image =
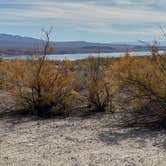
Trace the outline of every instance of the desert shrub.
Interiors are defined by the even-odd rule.
[[[46,60],[47,51],[50,47],[49,46],[49,36],[47,36],[47,40],[44,46],[44,54],[40,56],[37,56],[31,59],[27,60],[21,60],[3,61],[3,71],[5,78],[3,84],[3,88],[8,92],[13,95],[16,101],[17,105],[19,105],[25,109],[29,110],[38,115],[42,116],[47,114],[53,109],[57,111],[63,111],[66,115],[70,111],[69,107],[73,101],[77,94],[73,89],[73,84],[74,78],[68,66],[72,67],[68,62],[64,61],[65,62],[57,62],[55,66],[55,64]]]
[[[89,57],[89,62],[87,78],[87,87],[88,95],[87,99],[89,104],[89,107],[96,111],[101,112],[105,111],[108,109],[109,111],[113,111],[113,106],[112,102],[113,94],[113,86],[112,88],[110,79],[107,74],[110,72],[110,71],[102,60],[101,58],[95,58],[91,57],[90,59]]]
[[[75,95],[72,86],[74,80],[71,74],[66,69],[67,67],[65,63],[55,66],[46,61],[43,62],[41,67],[41,58],[34,61],[20,61],[22,60],[6,61],[3,65],[4,72],[5,78],[3,85],[4,89],[12,94],[16,100],[19,105],[21,104],[24,108],[35,111],[39,115],[46,113],[52,109],[53,107],[60,110],[65,110],[69,104],[72,100],[73,95]]]
[[[166,61],[166,55],[164,54],[160,54],[159,55],[158,50],[153,47],[152,50],[152,55],[147,57],[140,57],[126,56],[122,58],[117,62],[113,65],[114,75],[121,90],[122,91],[128,95],[127,101],[130,105],[132,109],[137,110],[141,110],[141,108],[152,110],[153,108],[153,117],[155,114],[156,118],[155,121],[159,121],[162,119],[166,116]],[[145,110],[144,113],[146,113]]]

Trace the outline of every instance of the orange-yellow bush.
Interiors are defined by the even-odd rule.
[[[53,108],[60,110],[65,110],[67,105],[71,102],[76,95],[72,87],[74,79],[72,75],[68,70],[67,64],[61,62],[57,65],[53,65],[55,64],[42,59],[43,58],[39,58],[34,60],[25,60],[3,61],[3,72],[5,76],[5,79],[3,84],[3,88],[14,96],[17,102],[25,108],[32,110],[40,114],[44,114],[49,111]]]
[[[89,68],[87,80],[88,99],[89,105],[94,109],[100,112],[105,111],[108,109],[111,111],[113,111],[112,103],[113,93],[113,87],[111,83],[111,78],[107,76],[109,76],[111,75],[109,70],[105,64],[104,65],[102,59],[98,58],[89,58]]]
[[[156,103],[160,108],[158,109],[165,109],[166,111],[166,55],[156,55],[158,56],[144,57],[140,57],[126,56],[122,58],[117,62],[113,65],[113,69],[116,80],[118,80],[119,87],[128,89],[130,92],[131,98],[130,102],[132,106],[136,108],[141,107],[149,103]]]

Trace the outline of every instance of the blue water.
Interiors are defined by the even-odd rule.
[[[61,54],[51,55],[47,55],[47,59],[50,60],[76,60],[85,59],[89,57],[116,57],[120,57],[124,56],[124,52],[117,52],[119,53],[115,52],[117,53],[103,53],[97,54],[99,53],[87,54],[89,53],[85,54],[63,54],[65,55]],[[29,55],[20,55],[18,56],[3,56],[4,59],[29,59],[33,57]],[[131,52],[130,54],[134,56],[139,56],[150,55],[150,52]]]

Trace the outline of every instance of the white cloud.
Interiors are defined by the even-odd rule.
[[[132,31],[120,31],[114,29],[111,25],[120,23],[121,24],[150,24],[152,23],[157,25],[160,24],[165,24],[166,20],[166,11],[152,10],[147,7],[157,3],[153,0],[149,1],[150,0],[142,0],[138,1],[130,0],[113,0],[111,1],[121,6],[114,5],[99,5],[97,0],[90,1],[94,3],[83,2],[82,1],[72,2],[74,1],[68,2],[64,0],[63,2],[58,1],[54,1],[48,0],[49,1],[39,0],[34,1],[30,0],[16,0],[7,3],[11,4],[17,4],[32,5],[28,8],[24,9],[17,8],[13,8],[9,10],[3,9],[0,10],[1,17],[7,20],[23,20],[24,23],[29,22],[35,22],[36,25],[38,20],[43,20],[43,22],[50,19],[53,20],[60,19],[58,20],[75,22],[76,25],[78,23],[84,26],[77,28],[81,30],[86,30],[96,32],[108,32],[120,33],[124,32],[132,34]],[[155,29],[149,28],[151,29],[145,29],[145,31],[137,31],[133,30],[133,34],[138,32],[143,34],[150,32],[156,33]],[[166,2],[161,0],[158,0],[157,5],[164,5]],[[132,8],[124,8],[120,5],[125,5],[132,6]],[[108,1],[104,0],[103,2],[111,2],[108,0]]]
[[[29,18],[40,19],[44,18],[49,19],[49,18],[56,19],[79,20],[79,21],[84,20],[82,21],[103,22],[111,22],[111,21],[115,23],[120,22],[124,23],[128,22],[147,23],[152,22],[161,23],[166,21],[165,19],[166,17],[166,12],[158,11],[143,10],[135,9],[130,9],[120,8],[108,6],[109,7],[89,4],[75,3],[50,3],[50,2],[43,5],[42,5],[28,9],[10,9],[10,11],[2,10],[0,12],[2,14],[7,14],[5,15],[12,18],[15,17],[20,17]]]
[[[80,27],[79,30],[81,31],[85,31],[95,33],[93,32],[98,33],[108,34],[111,33],[115,35],[134,35],[149,36],[149,35],[156,36],[161,36],[162,34],[162,33],[159,28],[159,27],[156,26],[156,27],[147,28],[135,29],[134,28],[129,30],[129,29],[122,30],[116,29],[111,26],[111,24],[107,26],[104,26],[106,25],[95,23],[97,24],[89,24],[85,27]]]

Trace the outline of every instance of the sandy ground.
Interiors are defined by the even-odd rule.
[[[166,130],[159,130],[161,131],[135,128],[121,129],[123,128],[115,128],[111,127],[113,123],[111,114],[98,114],[94,116],[82,117],[71,117],[66,119],[60,118],[55,118],[44,120],[40,120],[30,117],[24,117],[16,115],[15,116],[7,115],[0,116],[0,166],[74,166],[166,166]]]

